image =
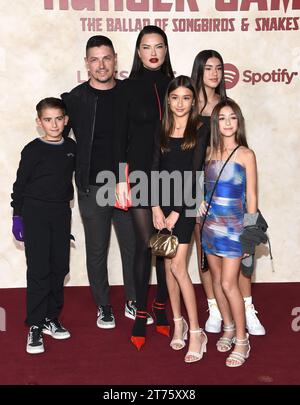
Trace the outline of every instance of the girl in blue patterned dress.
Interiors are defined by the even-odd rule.
[[[225,86],[224,73],[224,64],[222,56],[215,50],[203,50],[196,55],[194,60],[191,77],[195,84],[199,97],[199,113],[202,121],[210,127],[210,119],[212,111],[217,103],[227,98]],[[197,219],[194,233],[197,255],[200,279],[207,298],[209,316],[205,324],[205,331],[212,333],[220,333],[222,324],[222,318],[215,299],[210,271],[208,271],[208,267],[202,268],[201,256],[200,227]],[[239,275],[239,285],[244,299],[246,314],[246,324],[249,334],[256,335],[265,335],[266,332],[264,327],[259,320],[253,303],[251,287],[251,277],[244,274],[242,270]]]
[[[242,365],[248,357],[250,350],[249,337],[245,330],[245,310],[243,298],[240,290],[238,281],[242,254],[240,236],[243,230],[243,218],[245,213],[257,213],[257,175],[255,154],[248,146],[245,134],[244,118],[238,105],[233,100],[226,100],[217,104],[212,113],[211,144],[207,151],[207,159],[205,167],[206,197],[200,208],[200,213],[203,217],[208,207],[208,214],[202,230],[202,246],[207,257],[212,277],[215,296],[224,322],[224,333],[217,343],[218,351],[225,352],[230,350],[234,342],[236,347],[226,360],[226,366],[235,367]],[[213,195],[210,207],[208,205],[213,187],[221,169],[228,157],[237,146],[239,146],[225,166]]]

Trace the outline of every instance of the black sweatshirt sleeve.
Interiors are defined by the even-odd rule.
[[[21,152],[21,158],[17,172],[15,184],[14,182],[13,187],[13,193],[11,194],[12,200],[11,205],[13,208],[13,216],[22,215],[23,197],[23,192],[37,162],[37,158],[35,153],[31,153],[31,149],[28,144]]]
[[[67,138],[72,128],[72,124],[70,116],[71,114],[71,107],[69,104],[69,93],[62,93],[61,96],[62,100],[66,106],[67,109],[66,114],[68,115],[69,119],[67,125],[64,127],[63,134],[62,134],[64,138]],[[69,114],[68,112],[69,110]]]
[[[124,80],[119,86],[117,90],[116,101],[116,111],[118,112],[118,116],[115,123],[115,135],[114,137],[115,141],[114,150],[115,160],[114,158],[116,164],[115,171],[117,178],[117,182],[126,182],[125,173],[119,173],[119,164],[128,162],[126,157],[128,145],[128,121],[130,101],[130,80]]]

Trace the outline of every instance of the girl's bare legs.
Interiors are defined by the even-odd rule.
[[[207,257],[212,277],[213,288],[218,305],[220,312],[221,312],[225,327],[226,326],[230,326],[233,322],[233,316],[231,312],[230,306],[222,287],[222,258],[214,255],[208,254]],[[230,338],[234,335],[234,331],[224,332],[224,337]]]
[[[195,293],[193,284],[188,273],[187,264],[187,256],[189,244],[179,244],[176,255],[171,261],[169,268],[177,283],[183,297],[189,320],[190,330],[199,330],[199,325]],[[206,339],[205,335],[198,333],[192,333],[190,336],[189,347],[188,351],[200,352],[201,343],[204,343]],[[180,294],[173,286],[173,290],[168,290],[172,308],[173,309],[172,300],[174,303],[174,308],[173,313],[175,318],[175,310],[178,310],[178,294],[180,298]],[[176,296],[172,297],[173,291],[176,291]],[[167,286],[170,278],[167,275]]]
[[[239,278],[239,285],[241,293],[243,297],[251,297],[251,277],[247,277],[244,275],[243,275],[242,271],[240,271]]]
[[[194,237],[196,245],[199,274],[207,299],[213,299],[215,298],[213,288],[211,275],[209,271],[203,272],[201,270],[201,253],[200,232],[200,225],[196,223],[194,230]]]
[[[238,280],[239,280],[240,264],[241,260],[238,258],[222,258],[222,273],[221,282],[222,288],[224,292],[229,303],[232,315],[235,323],[236,331],[236,339],[245,339],[246,335],[245,326],[245,310],[243,298],[240,290]]]
[[[171,259],[165,258],[164,263],[165,261],[165,265],[166,277],[167,285],[173,316],[175,318],[180,318],[181,316],[180,290],[178,284],[175,277],[174,276],[171,271]]]
[[[212,255],[208,255],[208,259],[213,279],[215,295],[224,320],[224,325],[229,325],[234,321],[236,330],[235,334],[237,339],[242,340],[246,339],[245,322],[245,310],[243,298],[239,288],[238,279],[239,279],[240,263],[240,258],[222,258]],[[249,345],[236,345],[234,351],[246,354]],[[230,331],[223,332],[225,337],[231,338],[234,332]],[[231,360],[231,362],[235,362],[235,360]]]
[[[239,286],[239,276],[241,260],[238,258],[222,258],[222,287],[229,302],[236,328],[236,334],[237,344],[235,345],[234,352],[241,353],[245,355],[248,351],[249,347],[249,343],[245,344],[247,341],[246,334],[245,307],[244,302]],[[231,360],[227,359],[226,365],[230,365],[238,364],[240,361],[233,358]],[[243,344],[238,344],[238,341],[243,342]]]
[[[257,316],[257,312],[252,302],[251,287],[251,277],[246,277],[241,270],[239,278],[239,286],[244,300],[246,315],[246,326],[250,335],[265,335],[266,331],[264,327]]]
[[[178,319],[182,317],[181,308],[180,295],[180,291],[179,286],[171,270],[171,259],[166,258],[165,261],[166,280],[169,297],[173,315],[173,319]],[[182,339],[183,331],[183,322],[174,322],[174,330],[173,339]],[[180,344],[177,348],[179,349]]]
[[[200,234],[200,225],[196,223],[194,230],[194,237],[196,245],[198,266],[199,273],[200,279],[206,295],[208,306],[209,316],[205,324],[205,330],[212,333],[219,333],[221,330],[222,318],[214,295],[212,279],[210,271],[208,270],[204,272],[201,269],[201,253],[202,247],[201,249]]]

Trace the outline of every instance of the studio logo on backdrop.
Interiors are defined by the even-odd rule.
[[[295,77],[297,77],[299,73],[298,71],[290,71],[286,68],[279,68],[264,72],[260,72],[247,69],[240,73],[239,69],[234,65],[230,63],[224,63],[224,77],[225,81],[226,89],[230,89],[236,86],[239,81],[249,84],[253,86],[258,85],[264,83],[270,83],[274,84],[279,83],[288,85],[292,83]]]

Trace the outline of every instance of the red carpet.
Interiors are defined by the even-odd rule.
[[[0,289],[0,306],[6,310],[6,331],[0,331],[1,354],[0,371],[0,384],[5,385],[17,384],[26,385],[64,384],[77,385],[95,384],[100,385],[181,385],[242,384],[267,385],[300,384],[300,332],[292,331],[292,309],[300,306],[300,283],[274,283],[272,284],[253,284],[253,292],[256,307],[259,311],[259,316],[267,331],[267,336],[251,337],[251,354],[244,366],[234,369],[226,368],[225,363],[226,354],[218,353],[215,346],[218,335],[209,334],[208,351],[202,360],[193,364],[185,364],[183,360],[186,349],[175,353],[169,346],[169,339],[156,333],[153,325],[148,327],[146,344],[139,353],[129,341],[131,332],[132,321],[124,317],[124,308],[123,287],[112,287],[111,292],[111,300],[116,318],[117,326],[114,330],[104,330],[96,327],[96,310],[88,287],[65,287],[65,305],[61,320],[72,334],[71,339],[64,341],[57,341],[48,336],[44,336],[45,354],[30,355],[25,352],[27,329],[23,323],[25,311],[25,289]],[[198,284],[197,291],[201,324],[203,326],[207,316],[202,288]],[[150,288],[149,303],[154,293],[154,287]],[[296,324],[300,327],[300,320]]]

